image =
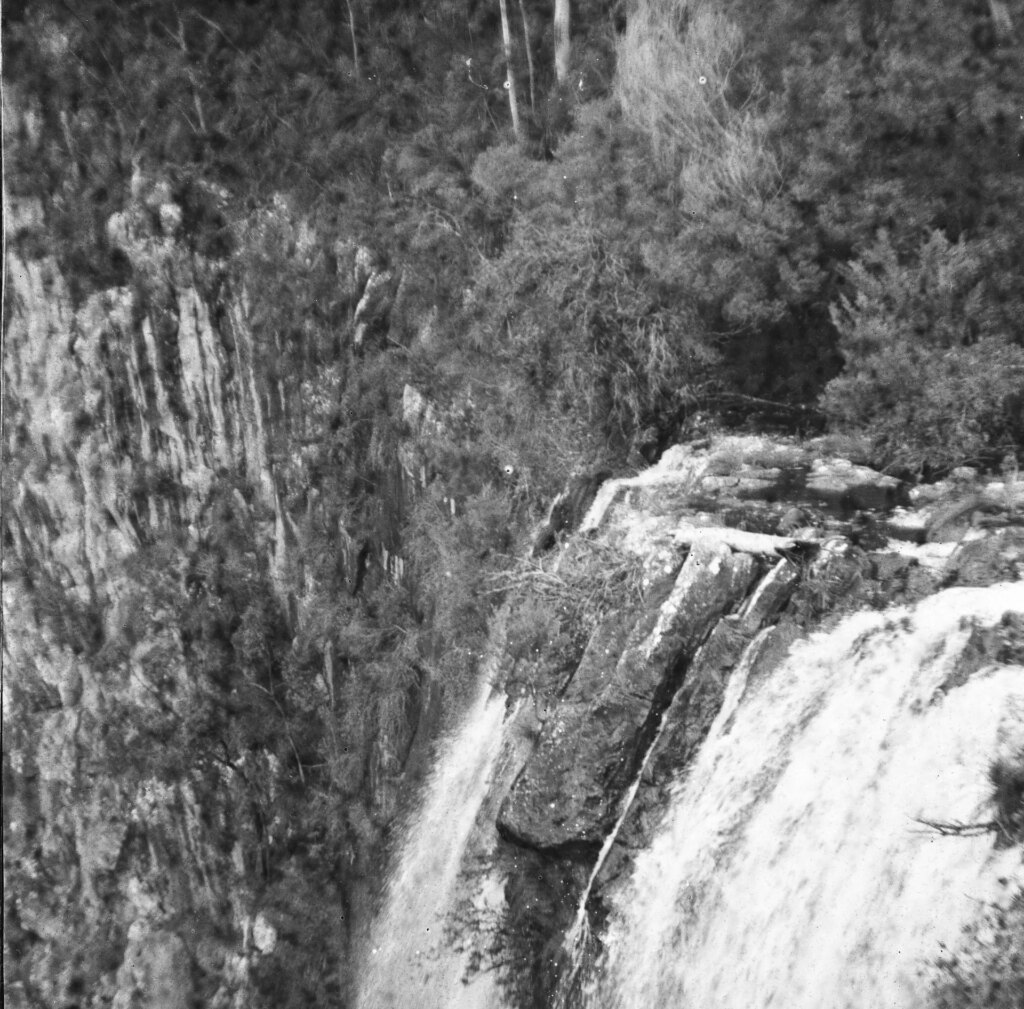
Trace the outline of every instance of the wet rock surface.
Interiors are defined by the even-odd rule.
[[[692,549],[665,601],[643,612],[626,634],[617,636],[621,651],[605,638],[602,649],[590,651],[543,729],[537,749],[503,804],[498,827],[507,836],[529,846],[544,849],[599,842],[617,815],[619,803],[645,753],[664,705],[670,700],[675,681],[685,675],[685,666],[720,615],[743,599],[756,567],[748,555],[733,555],[725,546]]]
[[[783,642],[854,609],[917,601],[944,584],[986,584],[1019,576],[1024,544],[1017,529],[998,529],[932,554],[898,546],[906,539],[921,540],[936,514],[945,529],[952,510],[963,515],[964,484],[961,478],[941,492],[917,494],[921,508],[913,509],[910,489],[901,481],[845,459],[822,457],[820,444],[750,437],[726,437],[694,447],[676,446],[655,466],[633,478],[606,481],[582,524],[581,533],[635,552],[682,551],[688,558],[666,599],[664,585],[648,596],[647,609],[602,627],[539,734],[535,751],[501,807],[499,826],[506,838],[544,850],[598,843],[618,817],[620,801],[664,718],[665,728],[649,757],[648,769],[635,802],[638,822],[657,804],[658,781],[668,781],[686,762],[720,704],[724,680],[759,631],[778,625],[759,647],[758,676],[784,652]],[[982,485],[969,492],[973,502],[1006,498]],[[890,521],[905,532],[891,537]]]
[[[962,542],[950,558],[943,571],[945,585],[984,586],[1006,581],[1017,581],[1024,577],[1024,529],[1008,528]]]
[[[694,757],[720,709],[730,675],[742,662],[747,690],[754,690],[785,658],[794,642],[856,610],[916,602],[948,584],[983,585],[1021,578],[1024,542],[1012,521],[1022,502],[971,474],[936,488],[914,488],[856,462],[828,457],[820,444],[727,437],[697,446],[671,448],[657,465],[635,477],[605,482],[578,533],[643,556],[686,554],[688,559],[667,597],[665,585],[648,597],[648,609],[600,628],[587,655],[552,709],[518,778],[500,808],[499,825],[506,849],[580,868],[592,862],[602,840],[607,848],[585,897],[593,924],[601,921],[606,895],[628,877],[634,855],[648,843],[676,782]],[[992,663],[1021,661],[1020,615],[1010,613],[999,628],[974,634],[947,689]],[[511,895],[530,890],[535,902],[558,907],[556,933],[567,926],[565,876],[555,895],[513,870],[507,879]],[[553,992],[559,960],[549,937],[534,943],[535,992]]]

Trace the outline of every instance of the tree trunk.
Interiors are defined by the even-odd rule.
[[[525,7],[524,0],[519,0],[519,6],[523,25],[524,41],[528,66],[529,76],[529,89],[531,113],[535,115],[536,111],[535,100],[535,86],[534,65],[533,61],[529,35],[529,26]]]
[[[362,77],[357,43],[354,10],[351,0],[346,0],[346,5],[348,13],[348,19],[352,48],[352,55],[354,67],[354,72],[356,80],[362,82]]]
[[[554,33],[555,69],[557,82],[561,85],[566,83],[569,74],[570,54],[570,0],[555,0],[554,19]]]
[[[507,74],[505,86],[508,93],[510,110],[514,134],[517,142],[522,143],[522,129],[519,114],[517,94],[512,62],[512,43],[508,17],[507,0],[499,0],[503,40]]]

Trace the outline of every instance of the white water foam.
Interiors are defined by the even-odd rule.
[[[992,835],[941,836],[918,821],[970,822],[989,819],[987,768],[1001,738],[1024,740],[1024,668],[1008,665],[982,670],[961,686],[942,689],[970,633],[969,618],[991,626],[1008,610],[1024,613],[1024,584],[944,591],[910,609],[858,614],[833,631],[802,643],[773,675],[750,685],[737,710],[723,710],[650,848],[638,857],[632,882],[616,897],[606,939],[606,952],[585,998],[590,1009],[924,1009],[929,987],[921,972],[948,947],[955,947],[963,925],[974,918],[982,904],[1007,893],[1000,880],[1022,878],[1020,849],[994,850]]]
[[[482,678],[477,699],[464,718],[461,728],[443,746],[425,789],[420,808],[404,827],[404,842],[387,889],[384,907],[371,929],[370,945],[359,987],[358,1006],[363,1009],[493,1009],[501,1004],[492,973],[478,973],[465,981],[470,955],[453,944],[449,918],[460,896],[460,876],[476,819],[493,780],[503,740],[504,695],[492,690],[486,677]],[[488,904],[500,899],[493,881],[484,880],[476,903]],[[487,907],[477,906],[479,913],[487,913]]]

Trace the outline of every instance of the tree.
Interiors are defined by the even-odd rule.
[[[556,78],[559,85],[564,85],[568,77],[571,46],[570,31],[570,0],[555,0],[554,15],[554,32],[555,66]]]
[[[828,384],[822,404],[833,421],[871,437],[879,463],[917,471],[944,472],[960,464],[991,461],[1013,445],[1012,408],[1024,380],[1024,349],[1014,344],[1000,314],[994,311],[990,277],[998,273],[991,243],[951,241],[935,230],[915,252],[901,256],[884,230],[873,245],[846,269],[855,293],[841,296],[832,313],[845,363],[844,372]]]
[[[355,76],[358,82],[362,80],[358,47],[357,42],[354,7],[353,6],[352,0],[345,0],[347,11],[349,32],[351,37],[352,55]]]
[[[535,98],[535,76],[532,49],[530,42],[529,25],[524,0],[519,0],[519,5],[523,27],[523,32],[524,44],[528,66],[530,106],[532,115],[536,113]]]
[[[508,93],[510,110],[515,138],[518,143],[522,143],[523,137],[521,122],[519,114],[517,92],[512,61],[512,47],[507,5],[507,0],[499,0],[504,51],[506,66],[506,76],[505,87]]]

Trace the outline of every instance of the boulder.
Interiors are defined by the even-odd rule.
[[[666,599],[630,620],[619,617],[613,632],[596,635],[559,705],[544,725],[537,748],[502,804],[497,825],[504,836],[524,845],[543,850],[599,844],[619,814],[621,801],[654,737],[661,715],[685,674],[687,665],[718,619],[742,601],[756,573],[753,559],[720,544],[701,544],[692,549]]]
[[[963,542],[950,557],[943,570],[943,583],[947,585],[974,586],[986,586],[1005,581],[1016,581],[1024,577],[1024,528],[1005,528],[986,536]]]
[[[741,501],[777,501],[793,495],[800,487],[803,475],[800,469],[762,468],[745,464],[733,472],[722,475],[707,475],[701,481],[701,492],[711,498],[729,498]]]
[[[883,527],[891,538],[912,543],[924,543],[927,537],[928,527],[928,517],[927,513],[910,508],[900,507],[883,519]]]
[[[865,466],[857,465],[843,459],[815,460],[806,482],[806,495],[840,510],[884,510],[908,502],[908,492],[903,482],[894,477],[885,475]]]

